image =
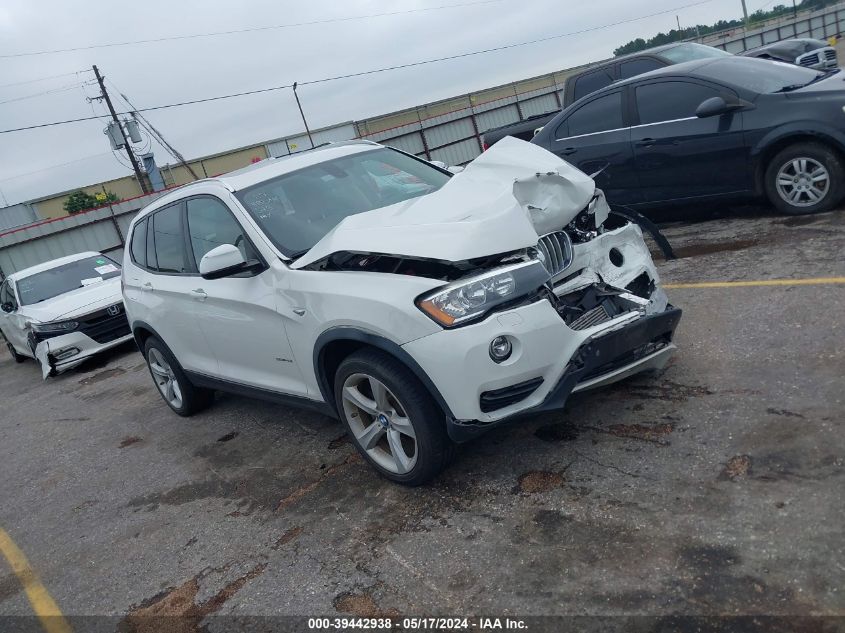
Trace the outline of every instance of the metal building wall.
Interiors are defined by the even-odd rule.
[[[0,231],[36,222],[39,218],[34,208],[30,205],[23,203],[0,208]]]

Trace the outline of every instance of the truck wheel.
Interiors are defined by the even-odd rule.
[[[830,210],[842,199],[845,170],[838,154],[823,144],[814,142],[802,142],[790,146],[779,152],[771,161],[765,173],[765,188],[767,196],[773,205],[782,212],[793,215],[802,215]]]
[[[335,395],[338,412],[361,455],[381,474],[391,481],[410,486],[416,486],[428,482],[446,467],[454,455],[455,447],[446,433],[445,416],[426,389],[408,368],[391,356],[376,350],[366,350],[354,353],[341,362],[335,376]]]
[[[187,417],[206,408],[212,403],[214,391],[196,387],[190,383],[176,359],[169,350],[158,338],[152,336],[145,341],[144,356],[154,382],[164,400],[172,410],[180,416]]]

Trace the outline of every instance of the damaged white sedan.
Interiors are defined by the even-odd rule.
[[[572,392],[604,385],[645,370],[662,368],[673,351],[672,336],[682,313],[668,303],[639,227],[612,214],[592,179],[540,147],[508,137],[456,174],[413,156],[369,142],[334,144],[189,185],[166,195],[135,217],[124,263],[124,298],[131,327],[162,397],[177,414],[188,415],[210,404],[217,389],[308,406],[342,419],[362,456],[387,478],[410,486],[428,481],[444,467],[458,444],[514,416],[561,407]]]
[[[0,287],[0,326],[8,351],[18,363],[28,357],[36,359],[41,365],[43,378],[76,367],[89,357],[132,339],[121,296],[119,264],[99,252],[84,252],[46,262],[11,274]]]

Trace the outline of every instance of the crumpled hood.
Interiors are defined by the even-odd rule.
[[[292,268],[301,268],[337,252],[375,253],[434,259],[454,262],[506,252],[535,245],[539,236],[563,228],[588,204],[595,191],[595,184],[591,178],[543,148],[511,137],[506,137],[469,164],[464,171],[455,175],[438,191],[397,204],[347,217],[293,264]]]
[[[36,304],[22,306],[21,311],[25,316],[35,321],[42,323],[65,319],[69,319],[98,310],[122,301],[120,282],[120,277],[115,277],[58,296]]]

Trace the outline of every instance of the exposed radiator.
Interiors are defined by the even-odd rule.
[[[569,327],[574,330],[583,330],[594,326],[609,320],[611,319],[603,305],[599,305],[588,311],[569,324]]]

